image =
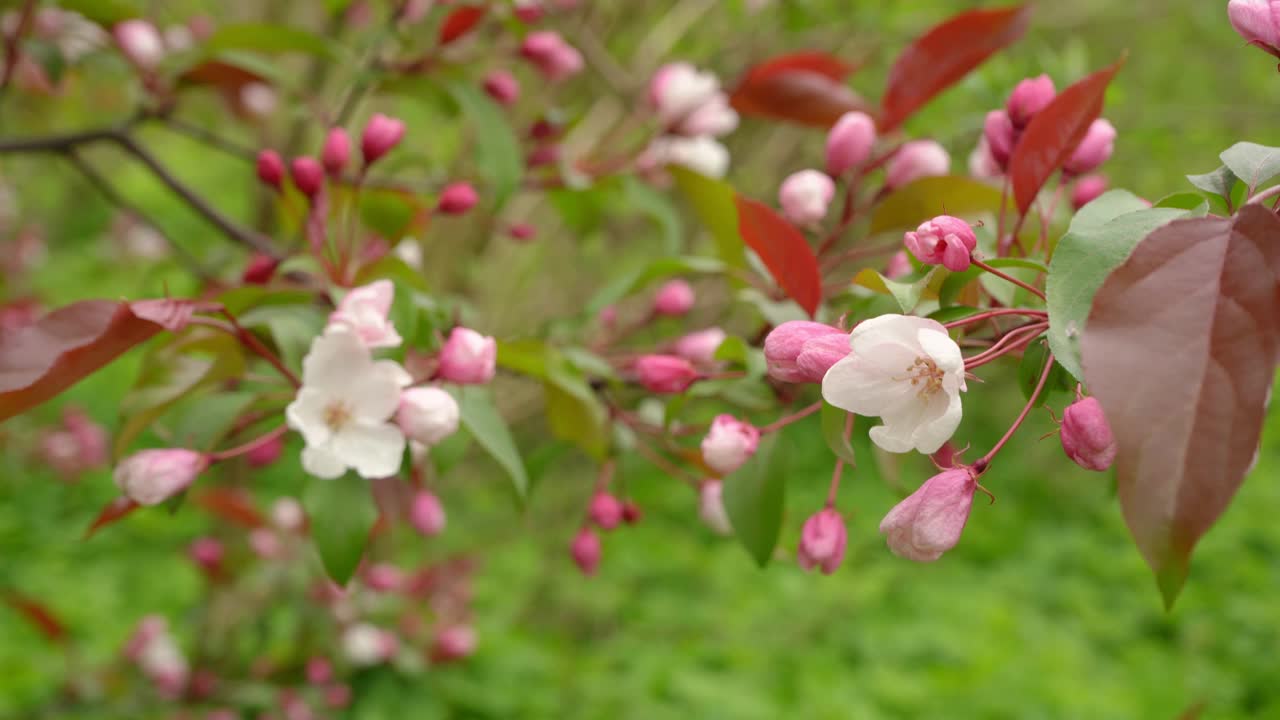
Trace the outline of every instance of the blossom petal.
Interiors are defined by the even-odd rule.
[[[367,372],[359,376],[350,378],[340,394],[356,419],[367,424],[377,424],[388,420],[396,411],[399,405],[401,392],[406,380],[412,381],[406,372],[397,364],[391,361],[379,361]]]
[[[825,374],[822,383],[822,395],[827,402],[841,409],[866,416],[878,416],[885,408],[900,403],[913,392],[909,383],[891,380],[860,356],[852,354],[836,362]]]
[[[331,446],[336,454],[346,463],[355,469],[358,474],[367,479],[386,477],[396,474],[400,469],[407,440],[398,428],[389,424],[368,425],[364,424],[351,424],[334,436]]]
[[[917,341],[927,354],[932,358],[939,369],[947,373],[953,373],[959,370],[963,370],[964,362],[959,345],[944,332],[940,332],[931,328],[922,328],[917,331]]]
[[[932,398],[930,404],[931,415],[937,412],[937,407],[941,406],[941,413],[918,424],[914,434],[914,446],[921,453],[931,454],[941,448],[943,444],[953,436],[962,419],[962,404],[958,394],[948,395],[939,394]],[[945,399],[945,406],[941,403]]]
[[[878,447],[889,452],[898,453],[910,452],[914,447],[910,429],[902,426],[881,425],[872,428],[869,432],[869,437]]]
[[[341,389],[348,385],[351,378],[363,374],[372,362],[369,351],[356,334],[342,326],[331,326],[326,333],[316,338],[303,362],[303,385],[314,387]]]
[[[942,327],[938,322],[924,318],[895,314],[886,314],[862,322],[855,326],[850,334],[850,342],[854,353],[861,352],[859,348],[869,348],[885,343],[892,343],[915,349],[918,345],[917,332],[920,329],[938,329]]]
[[[323,445],[330,438],[331,432],[324,418],[325,409],[330,399],[328,394],[316,388],[304,386],[300,389],[296,398],[285,410],[286,419],[289,427],[301,433],[309,446]]]
[[[301,463],[304,470],[311,475],[323,479],[335,479],[342,476],[346,472],[347,466],[327,445],[321,445],[313,446],[309,445],[301,452]]]

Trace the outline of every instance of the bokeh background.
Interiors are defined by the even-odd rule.
[[[1259,465],[1221,522],[1201,543],[1178,607],[1166,614],[1150,574],[1126,535],[1109,477],[1081,472],[1063,458],[1046,413],[1037,413],[984,480],[999,502],[977,504],[961,545],[935,565],[916,565],[891,556],[875,528],[884,511],[927,476],[925,467],[908,461],[888,471],[868,461],[846,481],[840,504],[851,511],[849,554],[833,577],[803,574],[789,561],[802,520],[825,494],[831,460],[814,422],[792,455],[783,559],[761,572],[734,541],[715,536],[697,521],[694,493],[640,463],[624,464],[622,477],[647,514],[639,527],[607,538],[599,576],[585,579],[570,564],[566,547],[591,486],[591,469],[568,453],[538,467],[538,487],[526,515],[517,515],[496,468],[477,458],[450,475],[441,491],[451,516],[448,533],[414,551],[439,558],[463,551],[479,558],[474,604],[480,649],[471,660],[410,678],[382,669],[358,677],[352,718],[735,718],[1179,718],[1280,718],[1280,482],[1280,414],[1268,424]],[[1060,87],[1128,52],[1128,62],[1111,88],[1105,114],[1121,132],[1107,171],[1114,185],[1152,199],[1190,189],[1182,176],[1218,167],[1217,153],[1239,139],[1279,146],[1276,61],[1242,44],[1218,0],[1038,2],[1030,33],[909,122],[910,133],[935,136],[952,150],[958,170],[978,137],[981,120],[1021,77],[1048,71]],[[64,674],[112,656],[142,614],[164,613],[182,637],[195,621],[204,581],[183,554],[187,543],[208,529],[208,518],[192,510],[143,512],[85,542],[81,532],[116,491],[105,471],[69,486],[30,464],[11,442],[0,460],[0,582],[45,600],[82,641],[75,657],[65,657],[12,612],[0,607],[0,717],[71,717],[50,703]],[[557,98],[568,117],[588,118],[635,99],[619,82],[643,82],[658,60],[685,58],[732,78],[753,61],[789,49],[821,48],[865,63],[852,85],[875,99],[894,55],[906,41],[950,13],[983,3],[941,1],[777,0],[754,12],[740,0],[588,0],[564,29],[569,40],[595,39],[621,72],[576,80]],[[515,203],[545,228],[540,242],[525,248],[488,240],[472,225],[435,227],[424,239],[436,279],[472,296],[486,329],[505,338],[590,295],[615,241],[641,254],[657,240],[651,223],[597,217],[620,202],[616,193],[586,191]],[[50,306],[86,297],[142,297],[192,287],[174,262],[124,267],[107,239],[114,211],[55,158],[3,158],[0,173],[16,189],[20,218],[44,223],[51,259],[28,280]],[[735,159],[729,180],[748,194],[770,198],[786,173],[819,163],[822,134],[750,121],[727,141]],[[158,130],[146,141],[229,213],[253,219],[261,197],[248,165]],[[233,260],[217,238],[141,171],[121,162],[111,176],[181,244],[214,263]],[[81,125],[130,106],[109,87],[89,88],[47,106],[0,105],[2,134]],[[76,403],[110,426],[138,365],[127,357],[39,412],[0,427],[13,438],[55,417],[62,402]],[[981,449],[997,439],[1020,402],[1006,367],[970,392],[962,436]],[[428,160],[458,140],[426,104],[406,100],[395,109],[410,121],[415,150]],[[203,11],[220,18],[270,15],[273,2],[175,0],[151,3],[159,20]],[[254,490],[264,499],[296,491],[302,475],[291,458],[272,469]],[[288,637],[295,615],[285,606],[260,618],[264,645]],[[214,106],[192,116],[252,146],[259,138],[219,120]],[[483,244],[473,265],[458,266],[453,238]],[[699,231],[677,202],[675,217],[682,238]],[[505,402],[518,416],[524,396],[513,386]],[[574,262],[580,273],[547,273],[558,262]],[[291,17],[304,26],[315,19],[304,7]]]

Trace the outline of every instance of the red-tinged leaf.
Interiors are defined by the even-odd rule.
[[[486,7],[475,5],[464,5],[456,8],[446,17],[439,31],[439,42],[443,45],[451,43],[468,33],[479,23],[486,13]]]
[[[236,525],[250,529],[258,528],[265,524],[264,518],[255,507],[251,498],[243,490],[215,487],[199,494],[194,499],[195,503],[213,515]]]
[[[1267,394],[1272,384],[1280,338],[1280,297],[1276,294],[1280,262],[1280,219],[1259,205],[1246,205],[1236,218],[1205,217],[1177,220],[1150,233],[1106,280],[1096,295],[1082,338],[1084,374],[1090,391],[1102,405],[1118,443],[1118,490],[1124,517],[1139,548],[1155,575],[1167,606],[1171,606],[1185,580],[1193,546],[1223,512],[1237,490],[1258,450]]]
[[[1065,89],[1045,108],[1036,114],[1021,136],[1010,160],[1009,172],[1017,205],[1021,213],[1025,214],[1034,202],[1040,190],[1053,174],[1066,162],[1087,133],[1090,126],[1101,114],[1107,87],[1124,62],[1123,57],[1113,65],[1088,76]]]
[[[84,537],[85,541],[93,536],[97,531],[106,526],[115,523],[140,507],[130,499],[122,496],[114,500],[106,506],[102,510],[94,521],[86,530]]]
[[[61,643],[66,640],[67,632],[65,624],[55,616],[53,612],[40,602],[11,591],[7,591],[3,593],[6,603],[25,618],[43,635],[50,641],[54,643]]]
[[[187,300],[163,299],[130,302],[130,309],[137,317],[154,323],[171,332],[178,332],[185,328],[195,312],[212,312],[222,307],[216,302],[195,302]]]
[[[821,301],[821,275],[815,254],[805,238],[797,229],[766,205],[748,198],[735,196],[739,230],[746,245],[755,251],[780,287],[812,317],[815,313]]]
[[[210,60],[201,63],[184,72],[179,79],[182,83],[192,85],[203,85],[215,87],[229,96],[238,95],[244,86],[253,83],[271,84],[265,76],[231,63],[218,60]]]
[[[938,25],[916,40],[899,55],[890,72],[886,90],[881,102],[879,124],[882,132],[894,129],[935,96],[954,84],[996,52],[1010,45],[1022,36],[1029,23],[1030,8],[1025,5],[1003,8],[970,10],[958,14]]]
[[[190,311],[180,309],[182,301],[158,301],[161,305],[143,305],[141,317],[128,303],[90,299],[55,310],[31,325],[10,333],[0,334],[0,421],[21,413],[49,399],[110,362],[127,350],[147,340],[184,313],[189,317]]]
[[[845,79],[856,68],[835,57],[822,52],[803,52],[778,56],[751,68],[731,94],[731,106],[744,115],[764,117],[823,128],[829,127],[844,113],[852,111],[870,111],[869,105],[845,84]]]

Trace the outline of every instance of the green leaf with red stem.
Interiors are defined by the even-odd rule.
[[[746,246],[755,251],[774,279],[790,298],[813,318],[822,300],[822,281],[816,255],[803,234],[769,207],[757,201],[739,195],[735,197],[739,231]]]

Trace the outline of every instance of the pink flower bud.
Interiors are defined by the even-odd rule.
[[[467,625],[453,625],[438,630],[433,641],[432,654],[432,659],[437,662],[449,662],[464,659],[474,653],[477,642],[475,630]]]
[[[642,356],[633,363],[633,370],[637,379],[645,388],[652,392],[662,394],[676,394],[684,392],[699,376],[698,372],[685,358],[669,355],[650,354]]]
[[[266,467],[276,462],[283,452],[284,442],[281,437],[275,437],[265,442],[256,446],[245,455],[246,461],[250,467],[257,468]]]
[[[364,571],[363,578],[366,585],[372,590],[379,592],[394,592],[403,586],[405,579],[404,573],[396,566],[384,563],[378,563],[370,566]]]
[[[115,485],[129,498],[140,505],[156,505],[185,490],[209,465],[209,457],[202,453],[185,449],[143,450],[126,458],[117,465],[114,472]]]
[[[704,464],[712,470],[721,475],[726,475],[735,471],[754,455],[757,449],[760,437],[759,429],[749,423],[740,421],[731,415],[721,414],[714,419],[707,434],[701,442],[701,452]]]
[[[892,279],[897,279],[905,276],[911,273],[913,268],[908,255],[905,250],[899,250],[890,259],[884,270],[885,277]]]
[[[249,533],[248,540],[251,551],[261,559],[270,560],[280,557],[283,549],[279,538],[275,532],[267,528],[256,528]]]
[[[1050,104],[1056,95],[1056,89],[1052,79],[1046,73],[1037,77],[1024,79],[1017,84],[1010,96],[1006,105],[1006,110],[1013,126],[1018,129],[1025,128],[1034,116]]]
[[[552,144],[541,144],[533,149],[527,156],[525,161],[528,168],[532,169],[556,164],[560,159],[560,149],[558,145]]]
[[[889,161],[886,168],[886,187],[899,188],[919,178],[946,175],[950,168],[950,156],[940,144],[931,140],[916,140],[904,144]]]
[[[810,382],[821,382],[832,365],[848,355],[851,350],[849,336],[842,333],[819,336],[805,343],[796,359],[796,365],[799,370],[804,373]]]
[[[538,22],[543,16],[545,11],[541,4],[541,0],[515,0],[513,10],[515,16],[522,22],[528,24],[532,24]]]
[[[478,201],[478,196],[475,190],[468,182],[456,182],[448,185],[443,189],[440,195],[437,208],[439,212],[450,215],[457,215],[464,214],[475,206]]]
[[[322,151],[322,164],[326,172],[332,177],[340,177],[348,164],[350,156],[351,144],[348,133],[343,128],[333,128],[328,133]]]
[[[320,192],[324,184],[324,170],[319,161],[311,157],[304,156],[293,159],[291,166],[293,180],[299,191],[313,200]]]
[[[715,362],[715,354],[728,335],[719,327],[713,327],[684,335],[674,343],[674,350],[676,354],[692,362],[702,364],[710,364]]]
[[[969,268],[972,251],[976,248],[977,240],[972,228],[967,222],[953,216],[941,215],[920,225],[916,231],[906,233],[904,237],[906,246],[920,262],[932,265],[942,264],[946,268],[955,272],[961,272]]]
[[[256,163],[257,178],[263,183],[278,190],[282,187],[285,171],[284,163],[280,155],[274,150],[267,149],[259,152]]]
[[[221,542],[215,538],[209,537],[201,537],[193,541],[187,551],[193,562],[203,569],[209,571],[216,571],[220,566],[224,556],[224,548]]]
[[[770,376],[782,382],[794,383],[817,382],[822,378],[812,378],[810,373],[800,368],[797,363],[798,358],[809,341],[827,335],[836,335],[845,339],[847,344],[848,333],[829,325],[808,321],[788,321],[774,328],[765,339],[764,350]]]
[[[599,536],[589,528],[583,527],[575,537],[571,544],[571,554],[580,571],[585,575],[590,576],[596,574],[601,557],[602,551],[601,542]]]
[[[396,416],[396,421],[409,439],[429,447],[439,443],[456,432],[460,421],[460,409],[454,397],[441,388],[428,386],[406,389],[401,394],[400,404]]]
[[[634,501],[628,500],[622,504],[622,521],[629,525],[635,525],[642,519],[643,513],[640,507]]]
[[[1113,152],[1117,131],[1109,121],[1099,118],[1092,123],[1087,133],[1063,167],[1065,174],[1082,175],[1092,172],[1109,159]]]
[[[1280,3],[1275,0],[1230,0],[1227,7],[1229,21],[1238,34],[1251,44],[1255,44],[1274,55],[1280,56],[1280,16]]]
[[[512,225],[508,229],[508,233],[512,239],[521,242],[527,242],[534,239],[537,234],[537,230],[533,225],[526,223],[517,223]]]
[[[497,344],[494,338],[483,335],[473,330],[460,326],[454,328],[440,353],[438,375],[440,379],[458,384],[486,384],[492,380],[496,371]]]
[[[510,106],[518,102],[520,89],[518,82],[514,75],[504,70],[496,70],[489,73],[484,79],[483,86],[486,93],[496,102],[505,106]]]
[[[316,685],[325,685],[332,681],[334,676],[332,663],[326,658],[318,656],[309,659],[306,666],[306,677],[309,684]]]
[[[242,274],[241,279],[244,284],[265,285],[272,279],[279,265],[279,261],[271,256],[263,253],[253,253]]]
[[[733,531],[728,514],[723,502],[723,482],[716,479],[704,480],[699,487],[699,517],[708,528],[721,535],[730,535]]]
[[[1002,170],[1007,167],[1017,140],[1017,133],[1007,112],[1000,110],[993,110],[987,113],[984,125],[984,138],[991,156]]]
[[[835,191],[834,181],[827,175],[815,170],[807,169],[795,173],[787,177],[779,187],[779,202],[786,218],[796,225],[811,226],[820,222],[826,215]]]
[[[148,21],[140,19],[132,19],[117,23],[112,29],[112,33],[122,53],[137,68],[148,71],[156,68],[165,55],[165,50],[163,40],[157,28]]]
[[[344,653],[351,663],[358,666],[367,666],[379,664],[392,658],[398,650],[399,643],[396,637],[390,632],[366,623],[362,623],[349,627],[343,634],[341,640]]]
[[[383,279],[349,290],[329,317],[328,328],[340,327],[350,331],[368,348],[398,347],[403,341],[388,316],[394,301],[395,286],[390,280]]]
[[[708,136],[717,137],[730,133],[738,127],[739,115],[730,105],[727,97],[722,93],[716,93],[712,98],[695,109],[675,126],[672,131],[690,137]]]
[[[967,466],[944,471],[930,478],[914,493],[895,506],[882,520],[879,529],[886,537],[889,548],[895,555],[919,562],[933,562],[957,544],[968,519],[977,482],[973,470]]]
[[[1002,177],[1005,171],[1004,167],[994,157],[985,136],[982,136],[968,158],[968,170],[970,175],[977,179],[996,179]]]
[[[601,490],[594,494],[589,505],[588,514],[590,518],[600,529],[608,531],[614,529],[622,522],[623,508],[622,503],[614,496],[606,491]]]
[[[826,172],[833,177],[837,177],[866,162],[876,139],[876,130],[874,121],[866,113],[854,111],[843,114],[829,132],[826,139]]]
[[[823,573],[829,575],[838,568],[844,557],[847,540],[847,532],[844,520],[835,509],[828,507],[812,515],[803,525],[797,560],[799,565],[807,571],[819,566]]]
[[[409,516],[411,525],[422,535],[429,537],[438,535],[444,531],[446,524],[446,516],[444,507],[436,495],[428,491],[420,491],[414,495],[410,507]]]
[[[1086,397],[1068,406],[1063,412],[1060,435],[1063,448],[1068,457],[1083,468],[1096,471],[1105,471],[1114,461],[1119,449],[1099,402],[1093,397]]]
[[[582,56],[576,49],[566,43],[558,33],[551,31],[537,31],[526,36],[520,48],[520,55],[531,63],[549,80],[553,82],[565,79],[580,72],[584,65]]]
[[[390,151],[401,141],[405,133],[405,124],[400,120],[381,114],[375,114],[369,120],[365,127],[361,141],[361,148],[363,160],[366,166],[371,165]]]
[[[691,310],[695,302],[696,297],[692,286],[684,280],[676,279],[668,282],[661,286],[653,298],[653,310],[656,314],[674,317],[682,316]]]
[[[301,530],[306,521],[306,514],[300,502],[291,497],[281,497],[272,504],[271,514],[272,522],[280,529],[289,532]]]
[[[617,323],[618,312],[616,306],[610,305],[600,309],[597,315],[597,321],[602,327],[611,328]]]
[[[1107,178],[1102,175],[1095,174],[1082,177],[1076,180],[1072,192],[1071,200],[1073,208],[1077,211],[1104,193],[1107,188]]]

